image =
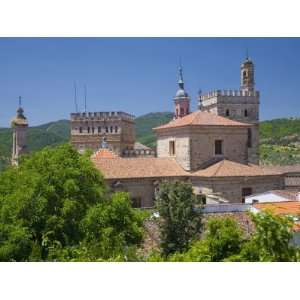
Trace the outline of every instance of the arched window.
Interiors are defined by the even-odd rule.
[[[95,129],[96,128],[92,127],[92,133],[94,134]]]
[[[112,134],[113,130],[113,126],[110,127],[110,131]]]
[[[118,126],[115,126],[115,133],[119,132],[118,131]]]
[[[105,130],[107,134],[109,131],[108,127],[106,125]]]
[[[230,116],[230,112],[229,109],[226,109],[226,116]]]
[[[82,133],[82,127],[79,127],[79,133]]]
[[[246,78],[247,76],[247,72],[245,70],[243,73],[243,77]]]
[[[180,108],[180,114],[181,116],[184,115],[184,109],[182,108]]]
[[[101,133],[101,127],[98,127],[98,133]]]
[[[90,127],[87,127],[87,132],[90,133]]]
[[[248,110],[246,108],[244,111],[244,116],[247,117],[248,117]]]

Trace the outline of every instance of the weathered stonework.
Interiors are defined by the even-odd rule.
[[[243,127],[233,127],[229,128],[225,126],[198,126],[200,127],[178,128],[170,129],[157,133],[157,157],[175,157],[177,162],[181,165],[183,169],[190,171],[205,167],[207,165],[222,159],[226,159],[242,163],[248,163],[247,132],[247,128]],[[215,155],[215,140],[223,140],[223,155]],[[175,142],[175,155],[170,155],[169,148],[169,144],[172,140]]]
[[[97,112],[93,113],[71,113],[71,143],[81,152],[88,148],[94,151],[99,149],[102,138],[105,136],[109,148],[117,154],[120,155],[126,150],[130,150],[134,149],[135,137],[134,116],[121,112]]]

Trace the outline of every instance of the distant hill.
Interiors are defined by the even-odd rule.
[[[300,163],[300,118],[283,118],[279,119],[275,119],[267,121],[260,122],[260,158],[262,163],[266,164],[279,165]]]
[[[261,158],[261,162],[265,164],[289,164],[300,163],[300,118],[283,118],[260,122],[260,131],[261,143],[260,148]],[[70,125],[68,120],[62,120],[28,128],[28,147],[29,151],[35,151],[49,145],[57,145],[63,143],[68,142],[70,138]],[[173,115],[171,112],[158,112],[147,114],[136,118],[136,133],[137,141],[150,147],[154,148],[156,144],[154,132],[153,133],[152,128],[168,122],[172,119]],[[10,161],[12,142],[12,131],[8,128],[0,128],[0,170]]]
[[[173,114],[170,112],[158,112],[154,113],[151,113],[138,117],[135,119],[136,125],[136,134],[137,140],[141,143],[153,148],[156,146],[156,140],[154,132],[153,133],[152,128],[156,127],[163,124],[167,123],[173,118]]]
[[[67,142],[69,139],[69,128],[70,128],[68,120],[59,120],[61,121],[47,123],[39,126],[31,127],[28,130],[27,138],[29,151],[36,151],[42,149],[43,147],[52,145],[54,146],[63,143]],[[11,154],[12,142],[12,130],[9,128],[0,128],[0,169],[9,162]]]

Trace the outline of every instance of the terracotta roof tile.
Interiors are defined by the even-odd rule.
[[[174,120],[173,120],[168,123],[155,128],[153,128],[153,130],[157,130],[170,128],[174,128],[186,126],[200,126],[198,125],[207,126],[228,126],[247,127],[252,126],[249,124],[240,122],[228,119],[229,118],[222,117],[208,112],[196,111],[184,117]]]
[[[180,177],[189,176],[190,174],[182,169],[174,159],[168,158],[158,158],[152,157],[142,158],[123,158],[119,157],[114,159],[96,158],[91,158],[97,168],[100,170],[106,179],[138,178],[144,178],[167,177]]]
[[[300,202],[298,201],[287,201],[286,202],[282,202],[262,203],[256,203],[255,202],[254,207],[259,210],[269,210],[273,212],[274,214],[279,215],[285,215],[296,216],[300,215]]]
[[[248,164],[248,165],[235,162],[227,160],[224,160],[212,165],[205,169],[199,170],[193,173],[192,176],[215,177],[229,177],[234,176],[232,177],[241,176],[256,176],[277,175],[281,174],[278,172],[266,170],[256,165]]]
[[[118,156],[108,149],[104,148],[102,148],[100,149],[92,155],[92,158],[94,159],[107,158],[105,159],[109,158],[107,159],[113,158],[117,158]]]

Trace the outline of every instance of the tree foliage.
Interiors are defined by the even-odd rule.
[[[293,223],[291,219],[287,217],[271,214],[273,213],[267,211],[257,214],[252,214],[251,216],[256,228],[254,233],[249,241],[244,244],[240,256],[240,260],[245,261],[278,262],[285,261],[285,262],[297,260],[297,252],[295,247],[291,243],[293,235],[292,227]]]
[[[201,239],[194,241],[186,251],[182,252],[178,251],[166,257],[162,257],[155,253],[149,257],[149,261],[210,262],[226,261],[245,262],[282,262],[299,261],[299,249],[291,243],[293,235],[291,220],[287,217],[274,215],[270,212],[263,212],[256,214],[251,214],[255,229],[253,233],[250,237],[246,238],[240,228],[237,222],[231,217],[211,217],[207,223],[205,231]]]
[[[56,148],[46,148],[22,159],[18,168],[12,167],[0,174],[0,261],[15,261],[63,260],[80,259],[84,260],[97,259],[108,259],[113,256],[125,255],[128,247],[138,244],[142,238],[142,219],[138,213],[131,208],[130,201],[127,194],[121,193],[115,194],[111,197],[108,192],[101,174],[96,170],[87,156],[81,155],[69,145],[63,145]]]
[[[204,262],[216,262],[225,260],[226,258],[239,253],[243,240],[243,235],[237,223],[233,218],[229,217],[210,217],[206,225],[206,229],[201,240],[195,241],[185,253],[177,253],[171,256],[170,259],[172,261],[181,261]]]
[[[176,251],[182,252],[187,249],[191,241],[197,237],[200,233],[201,225],[201,214],[195,210],[198,201],[196,197],[193,193],[192,185],[189,183],[178,181],[169,182],[165,181],[161,185],[157,195],[156,204],[159,214],[162,219],[160,223],[160,228],[161,246],[163,254],[166,256]]]

